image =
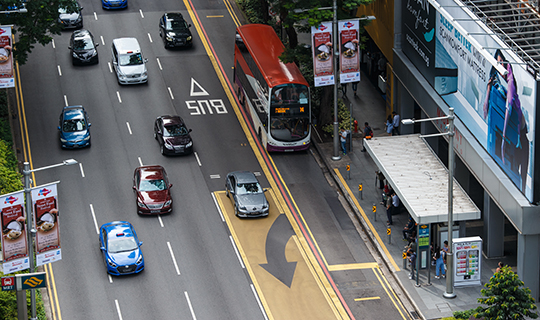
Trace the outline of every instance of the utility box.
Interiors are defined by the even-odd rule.
[[[475,237],[469,237],[453,239],[452,241],[454,257],[453,261],[454,283],[454,287],[481,285],[481,270],[482,256],[481,252],[482,248],[482,239],[477,236]]]

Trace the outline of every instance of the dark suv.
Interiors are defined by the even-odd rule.
[[[176,47],[192,47],[192,35],[189,29],[192,26],[186,22],[183,17],[181,13],[165,13],[161,18],[159,23],[160,35],[164,43],[165,48]]]
[[[90,31],[83,29],[77,30],[72,33],[70,41],[70,45],[68,47],[70,50],[73,65],[82,64],[97,64],[99,61],[97,47],[99,44],[94,42],[93,36]]]

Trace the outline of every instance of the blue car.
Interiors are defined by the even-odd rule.
[[[60,139],[62,147],[72,149],[90,146],[91,142],[90,129],[91,124],[87,114],[83,106],[80,105],[76,106],[65,106],[60,116],[58,129],[60,133]]]
[[[138,240],[137,235],[131,223],[124,221],[114,221],[102,225],[100,228],[99,239],[100,237],[100,248],[103,254],[103,258],[106,265],[108,273],[116,276],[138,273],[144,270],[144,260],[142,252],[140,248],[144,242]]]
[[[123,9],[127,8],[128,4],[128,1],[126,0],[102,0],[102,8],[105,9]]]

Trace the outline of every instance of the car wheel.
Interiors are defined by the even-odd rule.
[[[235,206],[235,216],[239,217],[238,216],[238,208],[236,204]]]
[[[230,190],[226,189],[226,197],[229,198],[230,198],[229,191]]]

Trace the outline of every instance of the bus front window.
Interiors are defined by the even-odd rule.
[[[271,136],[278,141],[289,142],[301,140],[307,136],[309,132],[309,123],[308,118],[286,118],[272,117],[271,119],[270,132]]]

